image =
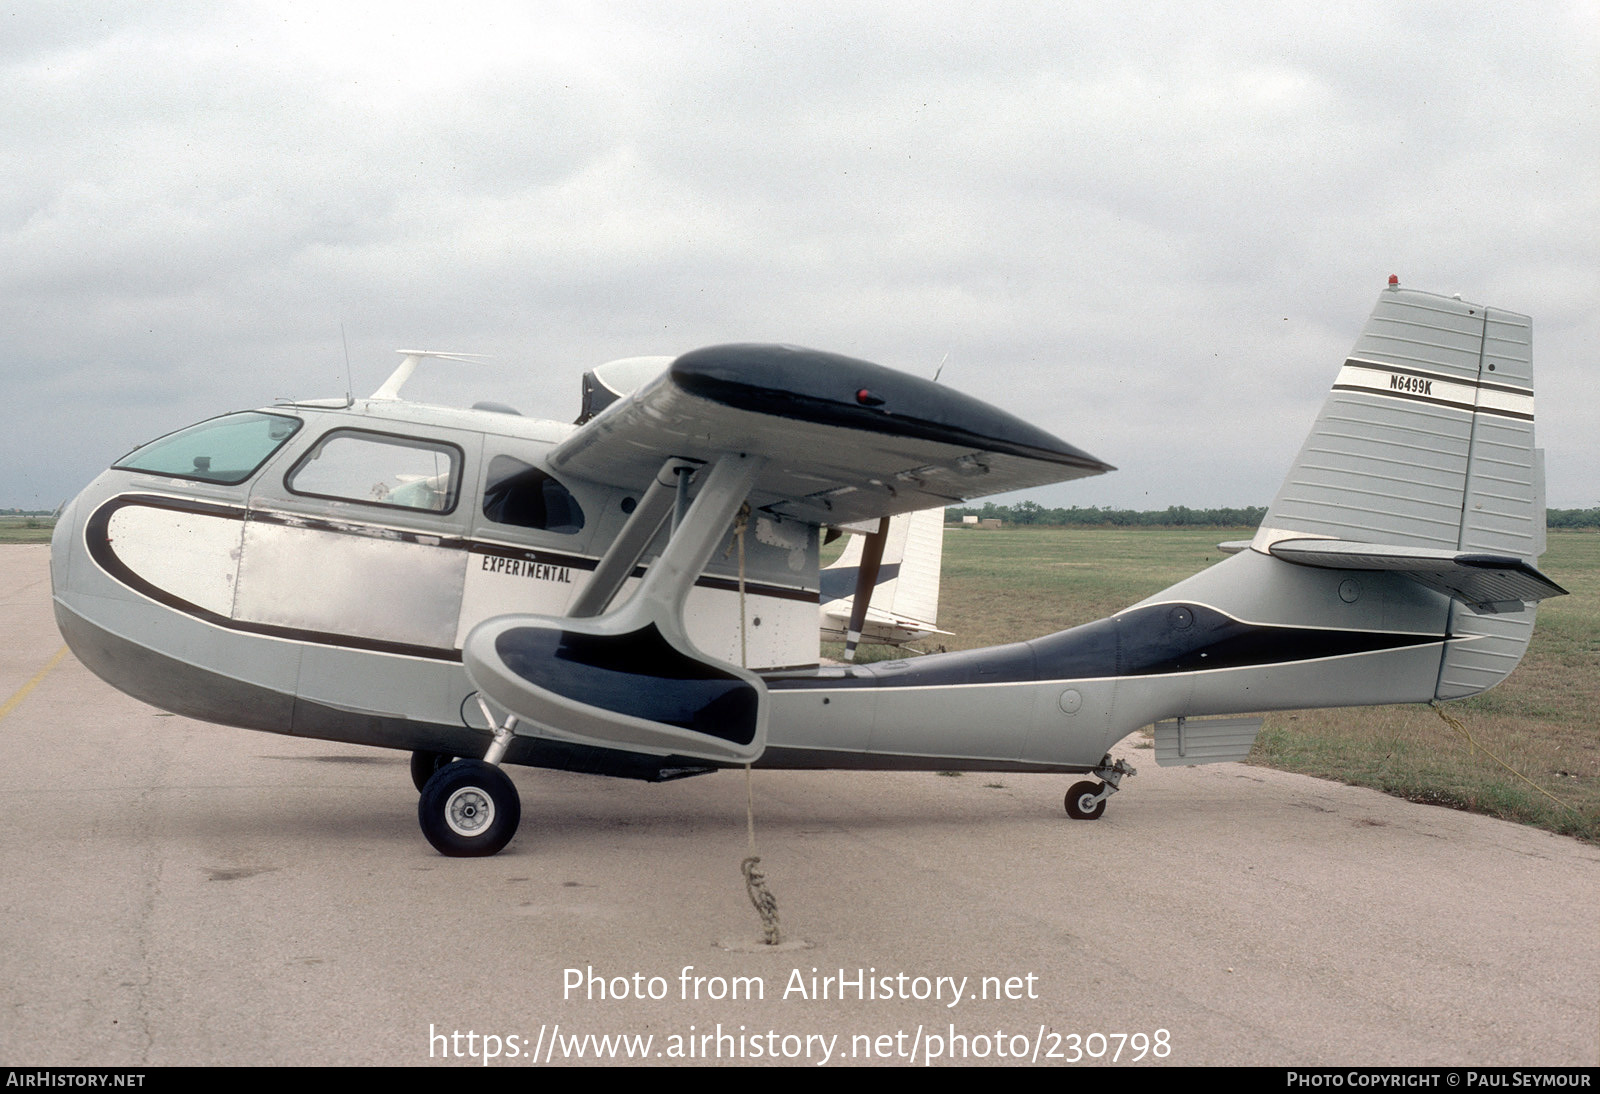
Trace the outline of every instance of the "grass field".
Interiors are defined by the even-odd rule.
[[[40,543],[49,542],[54,523],[51,517],[0,515],[0,544],[11,543]]]
[[[1444,705],[1483,748],[1473,747],[1426,705],[1269,713],[1251,762],[1376,788],[1414,800],[1481,812],[1600,842],[1600,600],[1600,533],[1553,532],[1540,568],[1573,594],[1543,602],[1531,648],[1518,670],[1500,687],[1473,699]],[[1158,530],[1011,528],[985,531],[953,529],[946,535],[940,625],[956,634],[943,642],[947,649],[965,649],[1028,638],[1107,616],[1219,560],[1218,541],[1248,538],[1253,530]],[[1503,770],[1486,751],[1530,777],[1533,787]]]

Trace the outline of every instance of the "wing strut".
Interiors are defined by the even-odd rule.
[[[570,608],[568,615],[575,618],[596,617],[606,610],[655,537],[664,521],[673,510],[680,489],[681,473],[692,473],[697,465],[673,458],[663,464],[621,531],[599,562],[591,578]]]
[[[765,750],[768,710],[766,686],[757,674],[706,655],[690,642],[682,619],[685,600],[743,504],[765,459],[729,453],[700,469],[697,493],[661,554],[651,562],[635,592],[617,608],[608,605],[673,507],[678,493],[677,460],[664,465],[602,562],[571,615],[559,618],[528,615],[499,616],[482,622],[466,636],[463,663],[472,681],[490,701],[547,735],[580,743],[725,763],[747,763]]]
[[[858,570],[846,638],[844,661],[853,661],[861,636],[872,596],[875,589],[888,536],[890,524],[889,518],[881,518],[877,530],[866,537]]]

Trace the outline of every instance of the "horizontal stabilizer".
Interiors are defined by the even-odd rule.
[[[1520,610],[1525,602],[1567,594],[1565,590],[1525,561],[1514,556],[1320,539],[1290,539],[1272,543],[1268,551],[1274,556],[1298,564],[1329,569],[1395,572],[1481,611]]]

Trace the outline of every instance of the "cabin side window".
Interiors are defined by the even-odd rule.
[[[245,481],[298,430],[302,423],[297,417],[259,412],[243,412],[211,419],[157,439],[136,449],[113,464],[115,469],[132,470],[234,486]]]
[[[584,515],[576,498],[559,482],[543,470],[510,456],[501,455],[493,458],[489,465],[484,492],[483,513],[487,519],[496,523],[542,530],[562,534],[575,534],[584,527]]]
[[[297,463],[284,480],[288,490],[295,494],[435,513],[450,513],[455,507],[458,495],[461,452],[456,445],[358,430],[339,430],[327,434]]]

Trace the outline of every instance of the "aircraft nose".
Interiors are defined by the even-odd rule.
[[[53,594],[57,597],[63,597],[69,590],[68,580],[71,568],[71,556],[74,545],[82,542],[81,526],[81,493],[59,511],[51,539],[51,557],[50,570]]]

